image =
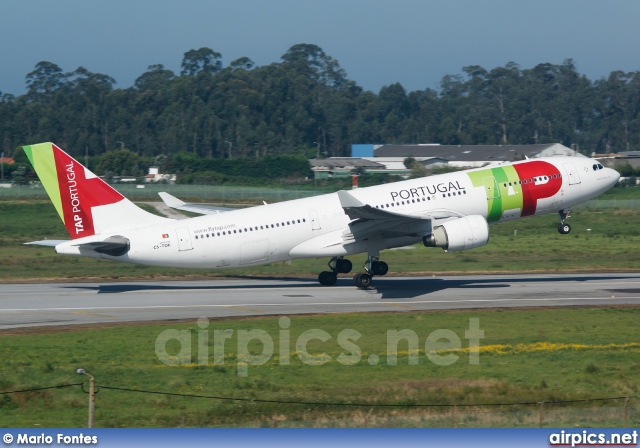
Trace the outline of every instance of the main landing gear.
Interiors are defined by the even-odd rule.
[[[565,223],[565,220],[568,216],[570,211],[569,207],[559,211],[560,220],[561,222],[558,227],[558,232],[561,234],[568,234],[570,233],[571,229],[570,225]]]
[[[365,289],[371,286],[373,276],[383,276],[388,273],[389,268],[387,263],[380,261],[378,256],[372,256],[370,255],[364,265],[365,273],[358,273],[353,277],[355,285],[359,288]],[[318,279],[319,283],[324,286],[332,286],[336,284],[337,280],[337,275],[341,273],[345,274],[351,272],[352,268],[351,261],[342,257],[333,257],[328,264],[331,271],[324,271],[319,274]]]
[[[352,265],[351,261],[342,257],[334,257],[329,261],[328,265],[331,271],[324,271],[319,274],[318,280],[321,285],[328,286],[333,286],[337,281],[337,273],[349,273],[352,269]]]
[[[378,256],[373,256],[369,255],[367,260],[363,266],[366,272],[367,273],[359,273],[354,276],[354,283],[358,288],[365,289],[371,286],[373,277],[374,275],[383,276],[387,274],[389,269],[388,264],[382,261],[380,261]]]

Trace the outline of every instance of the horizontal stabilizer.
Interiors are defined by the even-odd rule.
[[[62,243],[68,242],[70,240],[39,240],[41,241],[36,241],[24,243],[26,245],[34,245],[45,246],[54,247]]]
[[[220,213],[235,210],[232,208],[228,208],[205,205],[203,204],[187,203],[165,192],[159,192],[158,194],[166,205],[171,208],[203,215]]]

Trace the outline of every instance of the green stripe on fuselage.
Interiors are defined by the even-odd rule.
[[[43,143],[24,147],[23,148],[25,152],[58,213],[64,224],[64,217],[55,160],[52,143]]]
[[[480,187],[484,188],[487,195],[487,221],[492,222],[498,221],[502,218],[504,211],[509,210],[518,209],[522,212],[523,202],[522,190],[516,170],[513,166],[503,166],[467,173],[474,187]],[[497,192],[491,192],[487,191],[486,178],[494,178],[497,184]]]

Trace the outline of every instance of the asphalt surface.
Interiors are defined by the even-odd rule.
[[[95,283],[0,284],[0,330],[24,327],[183,319],[212,318],[235,316],[291,315],[297,314],[432,310],[510,307],[551,307],[556,306],[640,304],[640,274],[593,274],[589,275],[536,275],[375,278],[373,288],[366,290],[357,290],[349,277],[341,278],[334,287],[322,287],[314,279],[237,279],[229,280]]]

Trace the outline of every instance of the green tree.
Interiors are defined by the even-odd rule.
[[[197,50],[192,49],[185,53],[181,65],[182,68],[181,75],[194,76],[200,73],[214,74],[222,69],[221,54],[207,47],[203,47]]]
[[[108,177],[117,176],[131,176],[140,177],[145,176],[149,161],[142,158],[136,153],[126,149],[111,150],[102,155],[96,169],[96,174],[104,175]]]

